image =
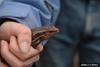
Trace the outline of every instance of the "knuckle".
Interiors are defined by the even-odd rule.
[[[20,56],[20,60],[23,61],[29,60],[28,59],[33,57],[35,55],[31,54],[24,54]]]
[[[39,61],[40,57],[41,56],[37,56],[35,59],[35,61]]]
[[[23,30],[23,34],[27,34],[31,35],[31,30],[27,28]]]
[[[39,58],[35,60],[35,62],[39,61]]]
[[[24,61],[26,60],[22,57],[20,57],[20,60]]]
[[[24,67],[24,63],[17,63],[13,66],[16,67]]]
[[[28,58],[24,55],[19,58],[23,61],[24,61]]]

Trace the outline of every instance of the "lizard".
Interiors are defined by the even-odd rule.
[[[59,33],[59,29],[54,26],[46,26],[42,27],[38,27],[31,29],[32,35],[32,47],[35,47],[33,48],[38,47],[36,46],[45,40],[49,39],[51,37],[57,33],[58,31]]]

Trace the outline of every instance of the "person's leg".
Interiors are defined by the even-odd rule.
[[[79,0],[75,0],[75,2],[70,0],[61,0],[61,12],[57,21],[56,27],[57,26],[60,30],[60,31],[57,35],[50,39],[46,45],[45,46],[44,52],[43,53],[41,57],[39,63],[38,61],[37,67],[72,67],[72,63],[74,54],[81,35],[80,34],[82,30],[84,23],[83,24],[85,10],[84,10],[85,8],[83,4],[84,3],[80,3]],[[83,5],[80,5],[81,4]]]
[[[89,33],[88,30],[85,34],[86,38],[85,40],[87,40],[83,43],[85,44],[80,44],[80,63],[85,64],[90,64],[88,63],[93,64],[97,63],[100,64],[100,1],[98,2],[92,2],[94,1],[90,2],[88,15],[91,17],[88,18],[91,25],[90,24],[90,29]],[[97,67],[95,66],[88,66],[91,67]],[[83,66],[85,67],[84,64]]]
[[[90,64],[88,63],[92,64],[96,64],[94,63],[100,64],[100,36],[100,31],[96,34],[99,34],[99,35],[94,35],[88,36],[87,41],[86,43],[82,44],[81,45],[79,52],[80,50],[80,63],[82,64]],[[88,66],[91,67],[97,67],[95,66]],[[86,67],[84,65],[82,66]]]

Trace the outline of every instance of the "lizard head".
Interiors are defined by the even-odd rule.
[[[39,27],[32,29],[32,38],[34,39],[40,36],[44,36],[45,40],[46,39],[52,36],[58,32],[59,32],[59,29],[53,26],[48,26],[44,27]]]
[[[47,26],[45,27],[37,27],[33,29],[32,30],[32,40],[33,46],[36,46],[41,42],[48,39],[49,38],[54,35],[58,32],[59,32],[59,29],[53,26]]]

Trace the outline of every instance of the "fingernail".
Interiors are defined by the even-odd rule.
[[[29,49],[29,46],[27,42],[22,42],[21,46],[20,44],[20,48],[22,52],[23,53],[27,53]]]

